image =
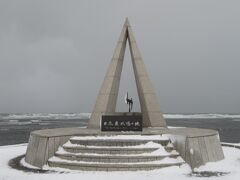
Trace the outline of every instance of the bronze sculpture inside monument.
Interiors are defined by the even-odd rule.
[[[125,102],[128,106],[128,112],[131,112],[133,108],[133,99],[128,97],[128,91],[125,98]]]

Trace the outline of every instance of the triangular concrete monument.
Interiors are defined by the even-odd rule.
[[[100,91],[94,108],[88,124],[88,128],[68,128],[46,129],[31,132],[25,157],[18,158],[33,166],[44,170],[45,165],[56,168],[56,167],[84,171],[125,171],[148,170],[158,169],[163,167],[176,166],[180,166],[186,162],[194,169],[209,162],[215,162],[224,159],[224,156],[221,145],[218,132],[214,130],[191,128],[178,128],[166,129],[166,124],[159,107],[155,93],[147,74],[145,67],[128,21],[127,19],[124,25],[111,62]],[[115,112],[124,55],[127,40],[128,40],[131,54],[133,67],[140,103],[141,113],[123,113]],[[153,140],[163,145],[156,149],[157,154],[153,158],[152,153],[145,149],[149,149],[148,142]],[[141,134],[137,133],[127,133],[125,137],[120,137],[117,135],[122,135],[122,131],[141,131]],[[147,145],[140,148],[134,148],[138,144]],[[161,150],[163,148],[168,149],[169,153],[167,154]],[[161,138],[163,134],[170,134],[169,138],[165,137]],[[163,156],[170,160],[161,162]],[[121,150],[123,146],[131,147]],[[86,155],[90,148],[92,153]],[[77,144],[85,147],[83,148],[75,145]],[[143,131],[142,126],[147,127]],[[115,133],[109,133],[109,131],[115,131]],[[92,137],[86,140],[86,136]],[[59,147],[63,153],[59,153]],[[122,156],[118,154],[120,149]],[[147,128],[148,127],[160,127],[158,128]],[[99,132],[100,127],[101,122],[101,133]],[[137,152],[138,156],[132,154]],[[30,167],[28,171],[33,171]],[[102,156],[103,151],[106,153]]]
[[[99,93],[93,110],[88,124],[88,128],[100,128],[100,122],[102,115],[114,114],[115,113],[118,94],[121,75],[123,65],[123,61],[126,47],[127,40],[128,40],[131,56],[133,67],[135,77],[137,90],[142,114],[143,123],[143,127],[161,127],[166,128],[166,123],[160,110],[160,109],[154,89],[151,83],[149,78],[144,64],[139,50],[136,43],[129,21],[126,19],[114,52],[111,62],[109,66]]]

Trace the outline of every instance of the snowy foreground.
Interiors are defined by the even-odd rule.
[[[186,164],[180,167],[173,167],[150,171],[126,172],[92,172],[72,171],[64,172],[61,170],[58,172],[50,172],[42,173],[24,172],[19,170],[13,169],[7,165],[9,160],[25,153],[27,144],[19,144],[21,145],[0,146],[0,180],[26,180],[31,179],[38,180],[49,180],[53,179],[64,180],[69,179],[73,180],[77,179],[90,180],[96,179],[101,180],[110,180],[114,179],[116,180],[120,179],[131,180],[129,179],[143,180],[147,179],[152,180],[156,179],[167,180],[178,180],[187,179],[191,180],[200,179],[206,179],[211,180],[215,179],[222,180],[240,180],[240,150],[235,148],[227,147],[223,147],[225,159],[219,162],[211,163],[194,170],[197,172],[223,172],[224,175],[221,176],[199,177],[199,173],[195,174],[191,174],[191,169]]]

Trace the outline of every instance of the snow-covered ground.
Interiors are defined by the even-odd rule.
[[[64,180],[68,179],[75,180],[75,179],[92,180],[96,179],[101,180],[109,180],[116,179],[114,180],[123,179],[130,180],[134,179],[141,180],[152,180],[156,179],[167,180],[197,180],[201,179],[216,180],[240,180],[240,150],[235,148],[227,147],[223,147],[225,159],[219,162],[214,163],[210,163],[195,170],[198,171],[202,171],[221,172],[228,173],[222,176],[200,177],[191,173],[191,169],[186,164],[180,167],[173,167],[150,171],[128,172],[93,172],[73,171],[63,172],[61,169],[61,172],[50,172],[42,173],[24,172],[19,170],[13,169],[8,166],[8,161],[13,158],[18,156],[24,154],[26,150],[27,144],[21,144],[17,145],[5,146],[0,146],[0,180],[49,180],[53,179]]]

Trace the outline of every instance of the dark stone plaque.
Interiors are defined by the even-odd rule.
[[[104,131],[142,131],[142,116],[140,115],[104,115],[102,116],[101,125],[101,130]]]

